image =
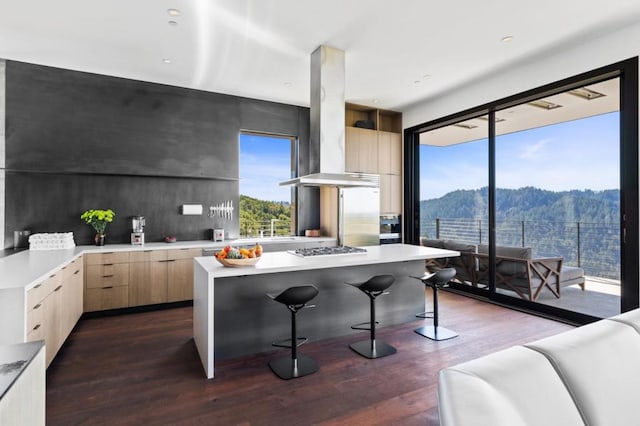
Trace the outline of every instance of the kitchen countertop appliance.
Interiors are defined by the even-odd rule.
[[[143,216],[133,216],[131,219],[132,232],[131,235],[131,245],[142,245],[145,243],[144,238],[145,217]]]
[[[402,242],[401,227],[401,220],[399,215],[384,215],[380,217],[380,244],[389,244],[400,243]]]

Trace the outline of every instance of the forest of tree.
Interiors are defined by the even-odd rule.
[[[242,236],[259,236],[261,230],[266,237],[270,235],[272,219],[275,219],[274,226],[274,235],[290,235],[291,213],[291,204],[287,202],[277,202],[261,200],[240,194],[240,232]]]
[[[589,275],[619,279],[620,269],[620,194],[618,190],[593,191],[589,190],[579,190],[555,192],[532,187],[517,189],[496,189],[496,236],[498,245],[525,246],[532,247],[535,256],[562,256],[568,265],[581,265]],[[456,190],[436,199],[420,201],[421,235],[432,238],[455,239],[477,244],[488,242],[488,188],[475,190]]]

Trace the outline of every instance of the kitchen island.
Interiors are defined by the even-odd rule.
[[[425,311],[424,285],[410,277],[424,274],[424,259],[460,256],[459,252],[404,244],[365,247],[367,253],[303,258],[287,252],[264,253],[256,266],[236,268],[223,267],[214,257],[196,258],[194,264],[194,303],[193,316],[194,338],[207,378],[214,378],[214,359],[225,359],[272,349],[271,343],[287,337],[290,329],[290,313],[283,306],[268,299],[265,293],[277,293],[291,286],[313,284],[321,293],[311,302],[316,308],[302,310],[298,320],[299,335],[317,340],[360,332],[349,328],[354,324],[369,320],[369,298],[344,282],[360,282],[379,274],[393,274],[397,280],[389,290],[390,294],[379,298],[376,305],[377,318],[382,327],[413,321],[416,313]]]

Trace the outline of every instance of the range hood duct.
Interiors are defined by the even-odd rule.
[[[310,174],[281,182],[279,186],[324,186],[347,187],[379,187],[379,176],[373,174],[345,173],[345,54],[342,50],[327,46],[320,46],[311,54],[310,109]]]

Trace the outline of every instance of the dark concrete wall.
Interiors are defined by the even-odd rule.
[[[28,229],[34,232],[74,231],[77,244],[89,243],[94,231],[80,221],[79,216],[86,208],[113,209],[117,213],[116,221],[107,228],[108,242],[129,242],[129,215],[147,216],[147,241],[158,241],[167,235],[175,235],[181,240],[210,238],[210,227],[225,227],[233,237],[238,235],[238,179],[239,131],[244,130],[298,136],[301,162],[298,166],[302,174],[308,169],[309,109],[300,107],[36,65],[7,61],[6,92],[6,176],[5,249],[13,245],[13,230]],[[300,192],[299,230],[318,226],[317,193],[309,188]],[[235,209],[233,221],[213,220],[206,216],[208,206],[232,200]],[[185,203],[203,204],[206,213],[201,216],[182,216],[178,208]]]

